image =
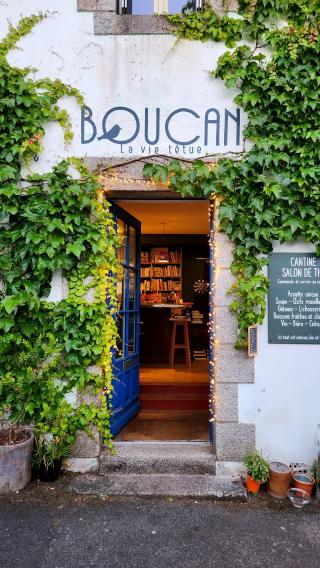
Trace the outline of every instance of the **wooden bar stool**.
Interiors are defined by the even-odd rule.
[[[171,337],[170,350],[170,357],[169,361],[170,367],[174,367],[175,349],[185,349],[185,354],[186,366],[191,367],[191,352],[190,348],[189,327],[189,322],[187,319],[183,319],[179,320],[179,319],[170,318],[170,321],[172,321]],[[184,343],[176,343],[177,327],[180,325],[183,329],[183,333]]]

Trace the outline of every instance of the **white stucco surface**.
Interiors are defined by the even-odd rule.
[[[268,326],[266,317],[263,325],[259,327],[259,351],[255,361],[255,384],[242,384],[238,386],[239,400],[239,422],[256,423],[256,437],[257,447],[263,451],[271,460],[279,460],[289,464],[293,462],[303,462],[310,465],[317,456],[318,448],[315,443],[319,431],[317,427],[320,422],[320,345],[268,344]],[[274,252],[314,252],[313,246],[301,242],[289,245],[281,245],[274,242]]]
[[[59,160],[62,154],[69,155],[102,157],[115,156],[147,155],[155,152],[192,158],[207,154],[243,150],[243,140],[236,144],[236,121],[228,117],[228,142],[224,143],[225,108],[234,115],[238,109],[233,101],[236,91],[225,87],[221,80],[210,77],[207,71],[214,69],[218,58],[226,50],[223,44],[181,41],[175,46],[175,38],[169,35],[111,36],[94,36],[93,31],[93,13],[77,13],[76,0],[27,0],[13,0],[0,4],[0,36],[6,35],[8,18],[16,24],[22,15],[29,15],[44,11],[49,11],[47,20],[37,25],[32,32],[19,42],[19,50],[12,51],[9,57],[11,63],[21,66],[31,65],[38,69],[37,76],[57,78],[79,88],[92,112],[92,116],[97,128],[97,138],[89,144],[81,144],[81,112],[74,100],[64,99],[63,105],[71,114],[75,137],[70,147],[64,147],[63,134],[57,125],[49,125],[45,141],[46,150],[35,167],[41,170],[46,169],[49,162]],[[103,134],[102,118],[109,109],[120,106],[129,108],[137,114],[140,128],[136,138],[130,143],[121,145],[115,141],[128,140],[134,133],[137,124],[134,116],[127,111],[115,111],[106,119],[105,130],[111,136],[110,131],[119,124],[121,131],[113,136],[113,141],[107,139],[97,140]],[[216,144],[216,125],[209,122],[207,129],[207,145],[205,145],[205,112],[213,107],[220,112],[220,144]],[[190,109],[174,115],[170,121],[169,128],[173,138],[182,142],[199,137],[194,143],[179,147],[176,154],[176,144],[169,139],[165,130],[165,122],[170,113],[183,108]],[[145,108],[149,112],[149,125],[148,140],[154,140],[156,132],[156,109],[160,108],[160,126],[159,141],[152,146],[145,141]],[[86,121],[84,139],[88,141],[93,131],[91,125]],[[217,114],[212,110],[208,116],[208,120],[216,120]],[[245,120],[241,110],[241,126]]]

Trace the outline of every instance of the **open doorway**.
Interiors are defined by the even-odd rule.
[[[118,200],[117,205],[127,214],[141,223],[141,239],[137,262],[139,318],[136,344],[139,352],[140,374],[139,401],[126,424],[116,433],[115,440],[124,442],[137,441],[209,441],[209,337],[208,333],[209,311],[209,231],[208,202],[201,200]],[[129,342],[132,335],[129,328]]]

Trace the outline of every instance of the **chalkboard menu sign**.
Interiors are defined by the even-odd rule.
[[[320,344],[320,258],[311,253],[271,253],[268,274],[270,282],[268,301],[268,339],[269,343],[285,344]]]

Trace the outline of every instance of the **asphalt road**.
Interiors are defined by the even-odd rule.
[[[42,491],[37,488],[9,499],[0,498],[0,568],[172,568],[234,568],[239,567],[262,568],[315,568],[320,565],[320,505],[316,504],[303,511],[293,509],[290,505],[271,507],[268,501],[252,501],[247,504],[220,504],[207,501],[160,499],[114,498],[108,499],[58,494],[54,488],[48,487]]]

